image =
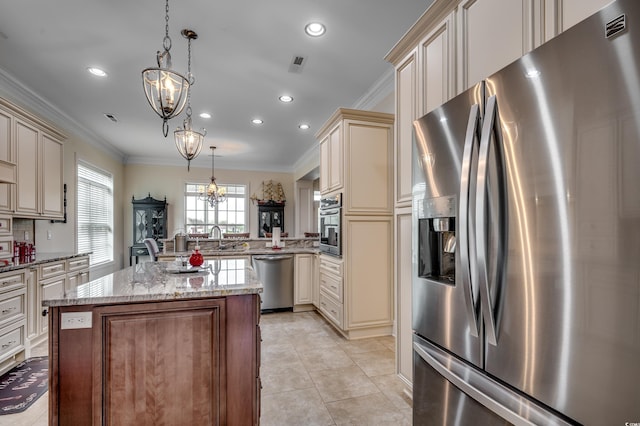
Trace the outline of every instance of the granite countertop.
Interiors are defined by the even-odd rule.
[[[36,257],[35,261],[31,262],[5,266],[0,267],[0,273],[15,270],[26,268],[29,268],[45,263],[63,260],[79,257],[91,254],[91,252],[82,253],[60,252],[53,253],[36,253]]]
[[[200,250],[200,253],[204,256],[219,256],[223,257],[230,256],[246,256],[270,254],[276,255],[281,254],[303,254],[307,253],[312,254],[316,254],[320,253],[319,248],[303,247],[285,247],[280,249],[264,248],[237,249],[209,250]],[[173,259],[182,256],[187,257],[191,255],[191,251],[178,252],[170,251],[158,253],[158,258],[168,258]]]
[[[78,286],[75,290],[65,292],[64,298],[43,300],[43,306],[65,306],[95,304],[112,304],[175,300],[180,299],[203,298],[262,293],[263,286],[247,259],[239,258],[222,258],[224,259],[208,260],[194,272],[190,267],[187,272],[175,262],[144,262]]]

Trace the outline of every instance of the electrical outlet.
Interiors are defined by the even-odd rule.
[[[51,240],[52,238],[52,234],[50,230],[47,230],[47,240]]]
[[[92,328],[92,312],[67,312],[61,314],[61,329],[75,329]]]
[[[24,231],[24,239],[25,241],[29,241],[29,239],[30,235],[28,231]]]

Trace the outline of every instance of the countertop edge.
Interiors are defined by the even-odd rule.
[[[32,268],[42,264],[79,257],[89,255],[93,252],[83,252],[79,253],[44,253],[36,255],[36,260],[33,262],[24,263],[16,265],[12,265],[4,266],[0,267],[0,273],[7,272],[28,268]]]

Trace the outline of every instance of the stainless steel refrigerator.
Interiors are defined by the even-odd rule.
[[[640,1],[619,0],[516,61],[415,122],[413,159],[413,237],[414,425],[568,424],[613,425],[640,422]]]

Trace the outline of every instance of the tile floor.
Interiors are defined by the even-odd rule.
[[[394,348],[395,342],[392,336],[352,341],[345,340],[316,312],[286,313],[263,314],[261,321],[262,343],[261,377],[262,385],[261,426],[310,425],[412,425],[411,401],[404,393],[404,385],[395,374]],[[48,403],[46,394],[25,412],[14,415],[0,416],[0,426],[47,426]],[[47,352],[46,344],[38,348],[34,355]]]

